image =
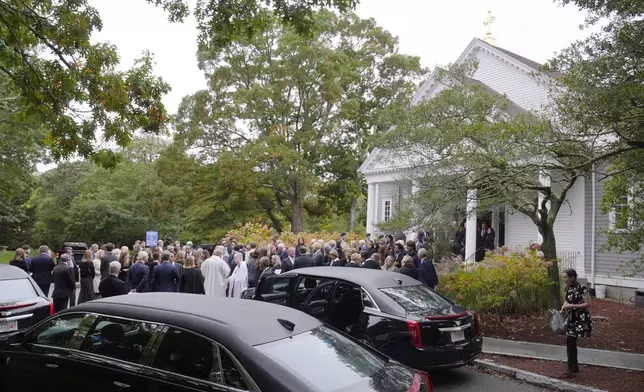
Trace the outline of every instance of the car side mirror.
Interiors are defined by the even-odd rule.
[[[20,331],[18,332],[12,333],[5,336],[0,339],[0,346],[7,346],[15,344],[21,344],[24,340],[25,336],[25,332],[24,331]]]

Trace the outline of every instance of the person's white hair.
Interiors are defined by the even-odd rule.
[[[117,260],[119,258],[121,253],[121,249],[120,249],[116,248],[118,249],[113,249],[112,252],[113,255],[116,256]]]
[[[110,274],[114,275],[119,273],[121,269],[121,264],[117,261],[111,261],[109,265],[109,274]]]
[[[145,251],[140,251],[137,256],[138,261],[139,260],[143,260],[145,263],[148,260],[149,256],[147,252]]]
[[[240,252],[235,252],[234,256],[234,260],[238,261],[242,261],[243,259],[243,254]]]
[[[221,246],[216,246],[213,252],[213,256],[223,257],[224,253],[224,248]]]

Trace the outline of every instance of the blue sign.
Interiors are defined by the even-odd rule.
[[[158,241],[158,232],[154,231],[147,231],[146,234],[146,245],[149,246],[156,246],[156,245]]]

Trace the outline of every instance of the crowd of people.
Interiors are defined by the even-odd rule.
[[[84,251],[82,257],[75,257],[73,248],[68,248],[54,260],[51,250],[44,245],[39,248],[38,255],[32,258],[24,247],[16,250],[11,264],[28,272],[47,296],[53,283],[52,298],[55,310],[59,311],[76,304],[76,290],[80,289],[77,303],[118,295],[147,292],[177,292],[241,298],[244,291],[255,286],[264,275],[276,275],[294,269],[319,266],[348,267],[373,269],[397,272],[410,276],[434,289],[438,284],[438,278],[426,246],[429,235],[425,232],[420,232],[417,241],[394,240],[393,235],[381,236],[374,242],[369,235],[364,240],[347,242],[345,232],[335,241],[313,240],[307,245],[302,237],[295,246],[286,246],[276,235],[268,245],[259,246],[254,242],[245,244],[224,240],[210,252],[206,247],[196,247],[189,241],[182,245],[178,240],[166,246],[162,240],[152,247],[147,247],[144,241],[136,241],[131,252],[127,246],[117,247],[110,242],[103,245],[94,244]]]

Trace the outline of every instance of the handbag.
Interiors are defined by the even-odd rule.
[[[551,328],[555,333],[564,335],[567,331],[568,321],[568,317],[563,315],[561,311],[557,310],[549,310],[549,314],[548,321]]]

